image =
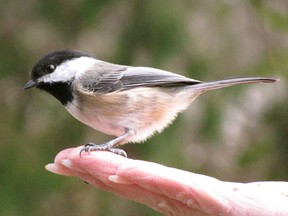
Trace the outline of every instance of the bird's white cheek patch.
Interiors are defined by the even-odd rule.
[[[75,77],[77,77],[84,73],[87,69],[92,67],[95,63],[99,61],[99,60],[89,57],[82,57],[74,59],[65,62],[58,66],[54,72],[50,74],[48,74],[43,77],[39,79],[39,81],[48,82],[67,82],[71,80]]]

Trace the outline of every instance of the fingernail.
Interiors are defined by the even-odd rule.
[[[58,174],[59,170],[59,165],[51,163],[49,165],[48,163],[45,167],[45,169],[53,173],[54,173]]]
[[[45,169],[49,171],[50,172],[61,175],[65,175],[69,176],[72,175],[70,171],[69,173],[69,170],[67,170],[63,167],[62,167],[57,164],[56,164],[50,163],[52,164],[47,164],[45,167]]]
[[[70,169],[74,168],[71,166],[73,165],[71,160],[67,159],[63,159],[61,162],[62,165]]]
[[[56,174],[68,176],[72,176],[73,175],[69,170],[65,168],[60,166],[60,165],[52,163],[48,164],[45,167],[45,169],[51,172]]]
[[[112,182],[120,184],[133,184],[133,183],[122,177],[120,177],[116,175],[110,175],[109,177],[108,175],[108,180],[110,180]]]
[[[76,165],[69,159],[63,159],[61,162],[62,165],[66,168],[72,171],[73,171],[84,173],[88,171],[83,170],[83,169]]]

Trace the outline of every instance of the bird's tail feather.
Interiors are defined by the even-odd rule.
[[[259,83],[261,82],[264,83],[273,83],[279,81],[279,79],[275,78],[256,77],[241,77],[237,78],[230,78],[208,82],[201,82],[201,83],[190,86],[189,88],[191,88],[204,91],[212,90],[226,87],[239,84]]]

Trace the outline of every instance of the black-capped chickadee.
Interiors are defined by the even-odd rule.
[[[121,155],[126,156],[125,151],[113,147],[130,142],[139,142],[144,140],[151,136],[156,132],[160,132],[175,119],[178,113],[182,111],[201,94],[206,91],[225,87],[237,84],[265,82],[270,83],[277,81],[277,79],[271,78],[256,77],[234,78],[227,79],[208,82],[203,82],[162,70],[146,67],[138,67],[118,65],[99,60],[89,55],[79,51],[69,50],[50,52],[35,64],[32,71],[32,78],[24,87],[24,89],[35,87],[45,91],[56,97],[75,118],[87,125],[97,130],[107,134],[118,137],[103,144],[96,144],[92,143],[86,144],[80,153],[98,150],[107,150]]]

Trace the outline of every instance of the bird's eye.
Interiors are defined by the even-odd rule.
[[[56,66],[52,64],[48,65],[46,69],[47,73],[52,73],[56,68]]]

